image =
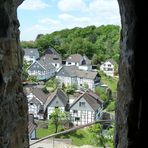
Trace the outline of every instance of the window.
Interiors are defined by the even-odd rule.
[[[73,110],[73,113],[78,113],[78,111],[77,110]]]
[[[75,121],[80,121],[80,117],[75,117]]]
[[[33,103],[30,103],[30,105],[33,105]]]
[[[71,62],[68,62],[68,65],[71,65]]]
[[[58,109],[60,107],[56,106],[55,105],[55,109]]]
[[[108,71],[113,71],[113,69],[112,68],[108,68]]]
[[[79,102],[79,107],[85,107],[85,102]]]
[[[111,64],[108,64],[108,67],[111,67]]]

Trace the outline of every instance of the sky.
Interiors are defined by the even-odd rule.
[[[119,8],[117,1],[118,0],[25,0],[19,7],[17,13],[18,11],[18,18],[20,22],[20,39],[24,41],[35,40],[38,34],[44,34],[51,33],[55,31],[57,31],[68,28],[80,27],[84,27],[92,25],[98,26],[103,25],[111,24],[120,25],[120,21]]]

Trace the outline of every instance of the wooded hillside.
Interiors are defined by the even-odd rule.
[[[94,26],[90,26],[83,28],[76,27],[72,29],[66,29],[59,31],[54,32],[50,34],[42,35],[38,35],[35,41],[22,41],[21,44],[23,48],[28,47],[30,48],[37,47],[42,55],[43,51],[50,46],[54,48],[62,55],[63,59],[64,59],[71,54],[78,53],[83,54],[81,55],[86,54],[93,61],[93,65],[101,61],[104,61],[111,58],[115,60],[118,64],[119,56],[119,40],[120,36],[119,31],[120,33],[120,28],[119,26],[111,25],[105,25],[107,26],[102,26],[98,27]]]

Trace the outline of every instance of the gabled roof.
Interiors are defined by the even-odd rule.
[[[58,63],[62,64],[62,60],[60,55],[59,55],[45,54],[45,55],[41,57],[41,59],[45,59],[50,63]]]
[[[36,129],[37,125],[34,121],[34,118],[32,114],[29,115],[28,129],[29,134],[30,134]]]
[[[54,49],[54,48],[50,47],[46,49],[44,53],[44,54],[57,55],[59,56],[58,52]]]
[[[49,61],[47,57],[45,56],[41,57],[37,62],[43,67],[45,68],[43,69],[49,70],[55,68]]]
[[[68,98],[66,94],[59,88],[57,88],[56,91],[53,92],[48,98],[45,104],[44,109],[45,111],[48,105],[50,105],[51,102],[57,97],[60,99],[64,106],[66,106],[68,102]]]
[[[92,80],[96,78],[95,77],[99,74],[95,71],[87,71],[78,69],[75,65],[71,66],[64,66],[58,71],[57,76],[70,77],[77,77],[81,78],[92,79]]]
[[[36,97],[42,102],[43,102],[43,105],[45,103],[47,99],[50,94],[48,93],[49,94],[45,94],[42,90],[42,88],[36,88],[38,87],[34,88],[33,89],[32,94]]]
[[[86,55],[83,56],[79,54],[73,54],[69,56],[66,61],[68,62],[72,62],[79,63],[81,66],[82,61],[85,60],[85,64],[83,65],[90,65],[91,63],[91,59],[90,61]]]
[[[37,48],[25,48],[23,49],[25,53],[25,56],[34,56],[36,59],[39,58],[39,53]]]
[[[58,71],[57,76],[73,77],[74,77],[78,76],[76,74],[76,69],[79,69],[75,66],[64,66]]]
[[[81,96],[76,99],[70,107],[70,108],[76,104],[81,98],[84,98],[89,105],[91,106],[94,111],[95,111],[99,108],[98,107],[103,105],[103,101],[101,99],[101,101],[97,99],[95,98],[97,97],[93,97],[91,93],[91,96],[88,92],[84,92]]]

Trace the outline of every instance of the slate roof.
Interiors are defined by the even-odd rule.
[[[34,121],[34,118],[32,114],[29,115],[28,129],[29,134],[30,134],[36,129],[37,125]]]
[[[63,66],[59,71],[57,74],[57,76],[70,77],[77,77],[81,78],[92,79],[92,80],[96,78],[95,77],[99,74],[95,71],[87,71],[78,69],[76,66]]]
[[[91,59],[90,61],[86,55],[83,56],[79,54],[73,54],[69,56],[66,61],[68,62],[72,62],[79,63],[81,65],[82,60],[85,60],[85,65],[90,65],[91,63]]]
[[[52,63],[58,63],[62,64],[62,60],[61,56],[54,48],[50,47],[46,49],[44,53],[44,56]]]
[[[70,108],[76,104],[81,98],[84,98],[89,105],[91,106],[94,111],[95,111],[99,108],[98,107],[103,105],[103,101],[102,100],[100,101],[91,95],[87,92],[84,92],[81,96],[76,99],[70,107]]]
[[[39,53],[37,48],[24,48],[23,51],[24,49],[25,56],[34,56],[36,59],[39,58]]]
[[[42,103],[43,101],[43,105],[45,103],[47,99],[50,94],[51,93],[45,94],[42,90],[42,88],[33,88],[32,94],[38,98]]]
[[[45,57],[42,57],[38,60],[36,61],[43,67],[45,68],[43,69],[49,70],[55,68],[49,61],[47,57],[43,56]]]
[[[45,50],[44,54],[57,55],[59,55],[54,48],[50,47],[49,47]]]
[[[45,104],[44,109],[45,111],[47,107],[57,96],[59,99],[60,99],[64,106],[66,106],[68,102],[68,98],[66,94],[59,88],[57,88],[56,91],[53,92],[48,98]]]
[[[56,55],[46,54],[42,57],[40,58],[46,58],[44,59],[48,60],[49,63],[58,63],[62,64],[62,60],[60,55]]]
[[[57,76],[71,77],[76,77],[76,69],[79,69],[75,66],[63,66],[59,71],[57,74]]]

